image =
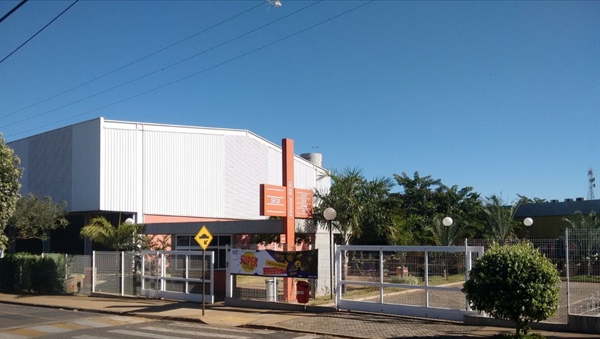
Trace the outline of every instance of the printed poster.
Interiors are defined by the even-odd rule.
[[[230,273],[235,274],[265,276],[289,277],[314,279],[318,277],[318,250],[300,251],[283,251],[261,250],[254,250],[232,249],[230,255]]]

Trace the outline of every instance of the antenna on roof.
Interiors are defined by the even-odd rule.
[[[588,181],[589,185],[588,194],[588,200],[593,200],[595,199],[594,194],[594,189],[596,186],[595,180],[596,180],[593,174],[593,171],[591,167],[588,171]]]

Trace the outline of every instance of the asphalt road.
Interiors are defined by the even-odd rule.
[[[147,318],[91,313],[27,306],[0,304],[0,338],[7,339],[43,338],[50,339],[121,339],[142,338],[165,339],[210,338],[225,339],[315,339],[334,338],[324,336],[269,330],[216,327],[199,323],[149,319]]]

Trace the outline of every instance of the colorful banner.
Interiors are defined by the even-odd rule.
[[[230,255],[230,273],[235,274],[265,276],[275,276],[305,278],[309,278],[313,279],[318,277],[318,250],[302,251],[288,251],[254,250],[232,249]]]

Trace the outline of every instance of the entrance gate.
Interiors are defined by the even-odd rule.
[[[214,251],[208,251],[204,253],[196,251],[142,251],[141,284],[141,295],[153,298],[165,298],[177,300],[200,302],[204,299],[206,303],[214,303]]]
[[[449,320],[462,321],[464,316],[470,309],[464,294],[460,291],[468,276],[473,261],[484,254],[483,246],[466,246],[337,246],[335,253],[335,292],[335,304],[337,309],[396,314]]]

